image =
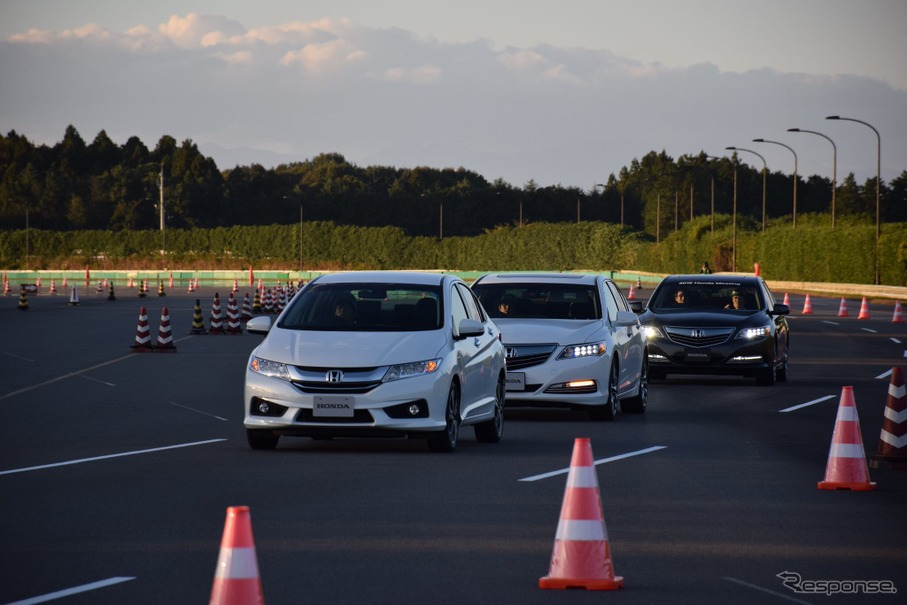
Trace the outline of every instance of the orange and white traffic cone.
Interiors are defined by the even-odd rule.
[[[135,339],[135,343],[130,347],[136,352],[149,352],[153,350],[151,343],[150,331],[147,314],[145,307],[143,305],[140,309],[138,324]]]
[[[62,281],[61,288],[65,291],[68,287],[67,278],[64,274]]]
[[[790,306],[790,302],[789,295],[788,293],[785,293],[783,301],[783,304]]]
[[[539,579],[539,587],[545,589],[558,589],[581,588],[591,590],[614,590],[623,587],[623,577],[615,576],[610,550],[590,441],[590,438],[576,438],[551,559],[549,574]]]
[[[630,285],[629,292],[627,298],[629,300],[635,300],[636,296],[635,295],[635,290],[633,285]]]
[[[904,323],[904,319],[903,315],[900,301],[896,301],[896,304],[894,309],[893,316],[891,322],[894,323]]]
[[[898,367],[893,367],[892,372],[878,449],[876,454],[872,456],[869,463],[870,467],[875,468],[907,469],[907,388],[905,384],[902,369]]]
[[[9,282],[4,275],[4,281],[3,292],[4,296],[9,295],[11,294],[11,290]]]
[[[232,293],[234,293],[238,292],[238,280],[236,279],[234,279],[232,291]]]
[[[169,314],[167,307],[163,307],[162,312],[157,343],[155,351],[160,352],[176,352],[176,346],[173,341],[172,332]]]
[[[840,303],[838,317],[850,317],[846,306],[846,301],[844,297],[842,297]]]
[[[172,271],[170,272],[169,273],[169,278],[168,287],[171,289],[173,289],[174,285],[174,283]]]
[[[219,295],[215,293],[210,316],[209,334],[225,334],[224,328]]]
[[[826,469],[825,480],[818,483],[818,489],[827,490],[841,490],[870,491],[876,489],[876,484],[870,481],[867,462],[861,435],[857,410],[855,404],[852,386],[843,386]]]
[[[226,333],[233,335],[242,334],[242,328],[238,303],[231,291],[228,298],[226,316],[227,314],[227,322]]]
[[[866,297],[863,297],[860,311],[858,317],[859,320],[866,320],[870,319],[870,315],[867,301]]]
[[[803,315],[809,314],[813,314],[811,303],[810,296],[807,292],[802,313]]]
[[[232,506],[227,509],[227,515],[218,558],[209,605],[240,605],[263,604],[264,601],[251,524],[249,508],[245,506]]]
[[[53,295],[57,295],[57,291],[54,278],[53,280],[52,278],[50,284],[49,294]]]

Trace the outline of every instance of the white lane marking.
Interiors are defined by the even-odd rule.
[[[136,579],[136,577],[114,577],[108,579],[79,586],[10,603],[7,605],[29,605],[42,603],[106,587]]]
[[[21,356],[6,352],[3,352],[4,355],[25,361],[32,362],[36,361],[35,360]]]
[[[104,381],[88,376],[82,375],[78,376],[84,379],[97,382],[111,387],[115,387],[116,385],[112,383]]]
[[[871,333],[875,334],[878,331],[868,328],[861,328],[861,330]]]
[[[167,446],[136,451],[127,452],[74,460],[30,467],[0,471],[0,475],[13,474],[77,464],[127,456],[151,453],[174,449],[190,447],[226,441],[228,440],[224,438]]]
[[[901,344],[901,342],[898,338],[892,337],[889,339],[896,344]]]
[[[111,360],[80,370],[74,371],[58,377],[47,380],[43,382],[8,393],[0,396],[0,400],[2,400],[63,380],[96,369],[131,358],[137,353],[131,353],[122,357]]]
[[[823,323],[836,326],[840,325],[840,323],[827,320],[823,320],[822,323]]]
[[[792,602],[806,605],[810,605],[809,601],[804,601],[788,595],[767,589],[732,577],[722,576],[722,579],[775,596]]]
[[[780,410],[779,409],[779,413],[784,413],[789,412],[806,407],[832,399],[836,396],[834,395],[829,395],[824,397],[817,399],[809,401],[805,403],[794,406]]]
[[[196,413],[215,418],[222,421],[228,421],[227,419],[222,417],[218,416],[199,410],[174,402],[169,402],[171,405],[185,409]]]
[[[877,379],[883,379],[888,377],[893,373],[893,369],[889,369],[889,370],[875,377]]]
[[[645,449],[627,453],[600,460],[594,461],[594,465],[598,465],[644,454],[667,448],[667,446],[654,446]],[[529,482],[549,478],[555,476],[569,473],[569,466],[568,468],[520,479],[518,481]]]

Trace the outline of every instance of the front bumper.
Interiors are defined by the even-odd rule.
[[[650,374],[707,374],[757,376],[773,365],[774,349],[771,338],[765,338],[760,341],[750,343],[731,340],[714,347],[686,347],[665,339],[650,339],[648,346],[648,360]]]
[[[507,372],[507,380],[506,405],[510,407],[525,406],[601,406],[607,398],[607,382],[610,359],[608,355],[597,357],[557,360],[553,355],[545,363],[538,365]]]

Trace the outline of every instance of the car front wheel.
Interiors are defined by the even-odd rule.
[[[620,410],[618,398],[618,367],[616,362],[611,365],[609,374],[606,398],[603,406],[590,408],[590,416],[593,420],[614,421],[618,415]]]
[[[446,453],[454,451],[458,442],[459,424],[460,393],[458,383],[454,381],[451,385],[448,395],[445,411],[445,429],[430,437],[427,443],[431,452]]]
[[[648,393],[648,374],[647,363],[644,361],[641,367],[640,373],[638,394],[621,402],[621,410],[630,413],[644,413],[647,407]]]
[[[502,374],[498,380],[495,396],[493,415],[492,419],[475,425],[474,429],[476,438],[479,442],[486,443],[496,443],[501,440],[503,429],[504,416],[505,380]]]

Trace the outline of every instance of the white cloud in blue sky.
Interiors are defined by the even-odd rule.
[[[726,145],[758,149],[773,171],[792,172],[792,158],[788,150],[750,142],[758,137],[785,142],[799,151],[799,174],[831,175],[831,154],[826,140],[785,131],[792,126],[824,132],[838,143],[838,178],[853,171],[860,182],[876,173],[874,133],[857,124],[824,121],[831,113],[863,119],[877,127],[883,136],[883,179],[890,180],[907,168],[907,75],[902,66],[907,50],[900,28],[890,29],[891,19],[907,17],[907,2],[866,2],[868,17],[857,21],[850,7],[825,33],[850,32],[846,38],[827,42],[813,25],[799,24],[794,38],[784,7],[803,18],[802,6],[838,7],[839,2],[756,2],[765,11],[775,9],[777,30],[768,36],[747,2],[638,3],[650,16],[627,12],[629,2],[487,3],[494,10],[469,0],[433,19],[419,19],[431,2],[310,3],[292,8],[285,2],[161,2],[145,8],[97,0],[77,3],[0,1],[0,131],[14,130],[39,143],[56,143],[70,123],[89,141],[103,128],[118,143],[135,134],[152,147],[163,134],[194,141],[224,169],[239,164],[301,161],[323,152],[339,152],[358,165],[462,167],[521,186],[531,179],[543,185],[558,183],[588,188],[648,152],[723,155]],[[847,71],[815,60],[816,48],[834,48],[835,56],[864,55],[867,44],[882,52]],[[780,49],[763,57],[738,49],[754,39],[764,49],[765,38]],[[521,32],[501,7],[520,12]],[[658,51],[637,46],[644,39],[659,39]],[[694,8],[710,9],[691,22],[687,13]],[[547,29],[530,8],[549,16]],[[588,21],[613,17],[592,30]],[[827,12],[815,13],[816,23],[829,19]],[[667,23],[678,12],[677,4],[691,9]],[[720,45],[734,35],[733,49]],[[859,29],[882,23],[878,32]],[[790,56],[773,64],[761,59]],[[594,11],[575,8],[594,3]]]

